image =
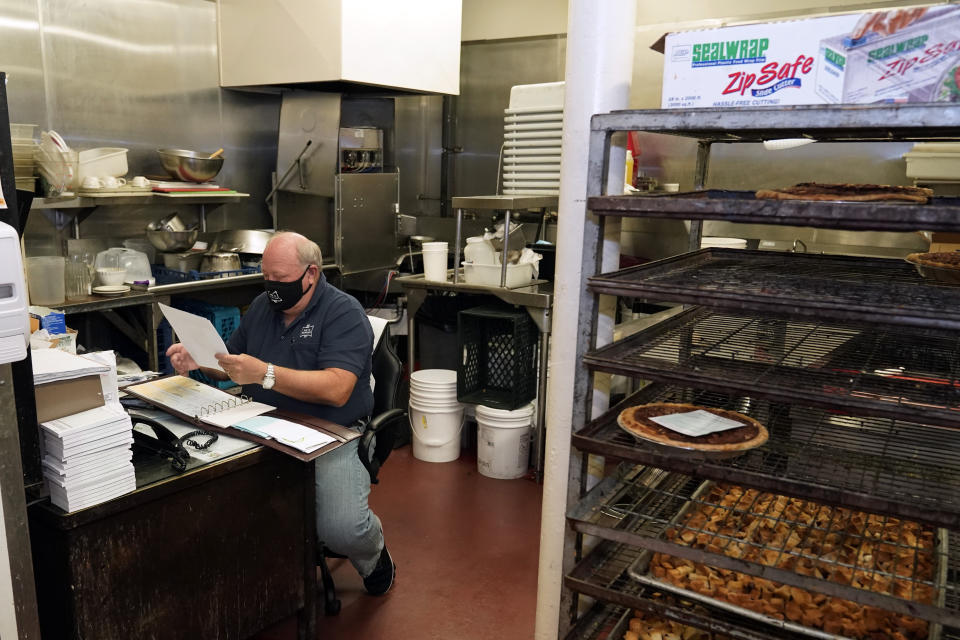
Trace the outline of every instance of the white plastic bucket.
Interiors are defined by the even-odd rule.
[[[531,435],[531,422],[534,410],[531,404],[513,411],[501,410],[477,405],[476,414],[478,429],[477,449],[478,455],[478,470],[481,475],[497,479],[514,479],[524,476],[528,470]]]
[[[453,461],[459,458],[461,441],[460,434],[463,424],[463,407],[459,403],[456,407],[440,408],[421,407],[411,400],[409,413],[412,435],[412,446],[414,458],[423,461],[440,463]]]

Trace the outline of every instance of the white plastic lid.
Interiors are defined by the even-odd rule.
[[[534,412],[534,404],[531,403],[515,410],[509,410],[499,409],[482,405],[476,405],[476,413],[481,415],[493,417],[530,417]]]
[[[425,383],[432,383],[445,384],[456,383],[457,375],[456,370],[438,369],[417,370],[411,374],[411,379],[418,382]]]

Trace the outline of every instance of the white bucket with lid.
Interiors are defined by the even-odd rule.
[[[459,404],[444,406],[430,406],[418,403],[412,399],[409,406],[409,416],[412,434],[412,448],[414,457],[421,461],[442,463],[453,461],[459,458],[461,441],[460,434],[463,424],[464,407]]]
[[[497,409],[480,405],[476,405],[476,415],[478,427],[478,470],[481,475],[498,479],[514,479],[524,476],[528,470],[531,435],[531,424],[534,411],[533,403],[512,411]]]

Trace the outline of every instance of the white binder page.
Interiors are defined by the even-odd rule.
[[[227,348],[220,335],[210,321],[205,318],[159,303],[161,311],[170,324],[180,341],[186,348],[198,365],[205,367],[223,371],[217,361],[215,354],[220,353],[228,353]]]

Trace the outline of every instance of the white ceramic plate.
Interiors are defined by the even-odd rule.
[[[94,294],[106,296],[116,296],[130,291],[132,287],[125,285],[103,285],[92,288]]]

